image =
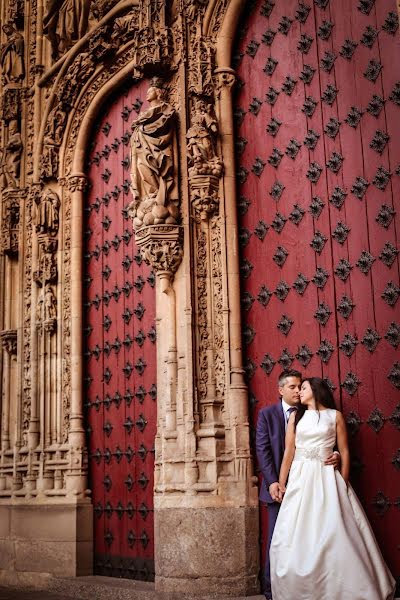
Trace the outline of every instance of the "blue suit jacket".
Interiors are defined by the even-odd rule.
[[[268,491],[270,484],[279,480],[279,473],[284,453],[285,439],[285,418],[281,402],[263,409],[259,412],[256,433],[256,449],[259,468],[263,476],[260,492],[260,500],[267,503],[274,503]]]

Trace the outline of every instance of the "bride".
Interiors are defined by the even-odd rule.
[[[270,552],[272,593],[274,600],[391,600],[394,596],[395,583],[383,559],[369,523],[359,501],[349,483],[349,453],[345,421],[342,414],[336,410],[332,393],[325,381],[316,377],[304,379],[301,387],[299,408],[290,418],[287,430],[284,456],[280,472],[279,483],[283,499],[272,539]],[[324,464],[324,460],[332,451],[336,444],[342,457],[340,471]]]

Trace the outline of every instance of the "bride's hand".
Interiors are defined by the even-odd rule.
[[[286,491],[286,487],[280,484],[279,485],[278,492],[279,500],[277,501],[282,502],[283,498],[284,495]]]

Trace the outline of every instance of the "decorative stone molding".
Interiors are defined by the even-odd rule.
[[[16,356],[17,352],[17,330],[5,330],[0,332],[0,338],[2,343],[3,349],[7,351],[11,356]]]

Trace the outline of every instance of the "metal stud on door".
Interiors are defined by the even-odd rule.
[[[129,186],[130,144],[130,124],[144,101],[148,82],[142,81],[108,104],[106,113],[100,118],[93,135],[92,146],[88,159],[90,186],[85,205],[85,316],[84,340],[85,372],[85,402],[88,437],[90,477],[94,509],[95,574],[149,580],[154,578],[153,505],[154,443],[156,425],[156,348],[154,275],[143,261],[135,243],[127,208],[132,199]]]
[[[260,408],[277,400],[277,377],[281,369],[291,367],[327,378],[347,419],[352,444],[353,479],[392,572],[400,573],[400,554],[395,532],[398,518],[399,460],[398,442],[400,382],[398,298],[400,294],[398,245],[400,169],[400,139],[396,132],[400,116],[400,68],[394,59],[398,53],[398,19],[395,1],[316,0],[307,4],[293,0],[277,2],[259,0],[239,27],[241,35],[234,52],[240,84],[236,98],[237,163],[241,257],[244,362],[249,385],[253,426]],[[262,522],[264,541],[266,528]]]

